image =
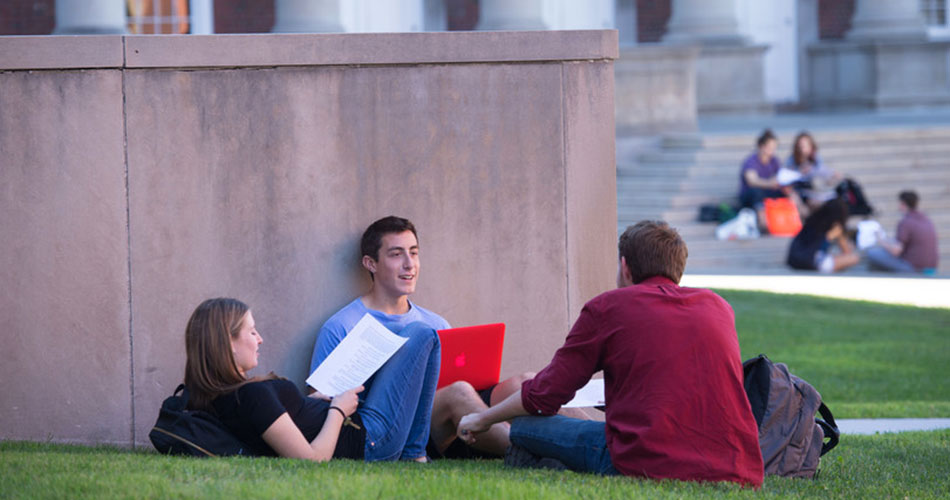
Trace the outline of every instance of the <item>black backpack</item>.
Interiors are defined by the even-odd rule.
[[[172,396],[165,399],[160,410],[158,420],[148,435],[154,447],[162,454],[201,456],[255,455],[250,448],[233,434],[213,415],[204,411],[187,409],[188,391],[182,383],[175,391]]]
[[[873,213],[873,208],[868,202],[859,184],[851,178],[846,178],[836,186],[836,194],[844,201],[848,208],[849,215],[869,215]]]
[[[766,475],[776,475],[788,477],[814,477],[818,474],[819,458],[838,444],[840,434],[831,412],[823,402],[817,390],[805,381],[789,373],[786,364],[774,363],[763,354],[743,362],[744,386],[759,432],[759,439]],[[815,418],[816,412],[824,418]]]

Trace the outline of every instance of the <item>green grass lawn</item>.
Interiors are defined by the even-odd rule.
[[[484,498],[489,499],[588,498],[947,498],[950,486],[950,430],[946,431],[843,437],[840,445],[823,459],[818,481],[768,477],[761,491],[744,490],[733,485],[641,480],[622,477],[604,477],[568,472],[539,471],[505,468],[500,460],[478,461],[442,461],[431,464],[397,463],[368,464],[344,460],[321,464],[289,459],[249,458],[204,459],[161,456],[153,452],[14,442],[0,443],[0,498],[56,498],[111,497],[158,498],[183,497],[233,498],[243,497],[264,498],[292,497],[301,498]]]
[[[950,417],[950,309],[921,308],[806,296],[727,290],[717,290],[734,308],[743,360],[765,352],[772,360],[786,363],[791,371],[816,387],[837,418],[926,417]]]
[[[529,471],[505,468],[500,461],[444,461],[426,465],[403,463],[367,464],[345,460],[321,464],[285,459],[248,458],[198,459],[160,456],[149,449],[128,450],[0,441],[0,498],[39,498],[127,497],[144,498],[191,497],[232,498],[236,497],[421,498],[710,498],[950,498],[950,430],[868,436],[842,436],[840,444],[823,459],[818,481],[768,478],[761,491],[748,491],[733,485],[609,478],[565,472]],[[721,294],[733,305],[744,359],[764,352],[816,386],[837,417],[950,417],[950,310],[926,309],[812,297],[722,290]]]

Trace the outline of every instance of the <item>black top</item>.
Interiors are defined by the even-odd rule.
[[[276,452],[262,439],[262,434],[286,411],[309,443],[319,434],[326,419],[330,405],[328,401],[304,396],[291,381],[280,379],[263,381],[247,383],[234,392],[219,396],[212,403],[215,413],[229,429],[258,455],[277,456]],[[353,413],[352,420],[361,428],[358,430],[348,425],[343,426],[333,454],[333,458],[346,458],[363,459],[365,436],[365,429],[357,413]]]
[[[787,264],[794,269],[809,270],[816,270],[815,255],[820,251],[826,251],[830,244],[826,239],[825,234],[816,230],[812,227],[806,226],[795,236],[790,245],[787,260]]]

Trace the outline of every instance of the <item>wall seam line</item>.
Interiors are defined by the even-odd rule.
[[[565,273],[566,295],[567,306],[566,315],[567,322],[565,328],[570,329],[572,320],[571,309],[572,305],[571,298],[570,244],[569,242],[570,228],[569,209],[568,205],[569,199],[568,192],[569,186],[568,181],[567,148],[567,131],[565,111],[566,103],[565,87],[564,83],[565,75],[565,62],[560,63],[560,74],[559,89],[561,105],[560,107],[562,140],[561,145],[561,163],[563,179],[564,193],[563,205],[564,207],[564,238],[565,260]]]
[[[134,369],[134,347],[133,324],[132,289],[131,232],[130,200],[129,165],[128,138],[128,122],[126,91],[126,71],[127,61],[126,42],[127,38],[122,36],[122,47],[123,63],[120,69],[121,75],[122,107],[125,196],[126,208],[127,264],[127,288],[128,318],[129,367],[130,413],[130,447],[134,448],[136,443],[135,427],[136,429],[135,408]]]

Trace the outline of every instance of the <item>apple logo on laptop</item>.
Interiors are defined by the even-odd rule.
[[[457,367],[461,367],[465,365],[466,363],[466,358],[464,353],[460,353],[462,354],[457,355],[455,359],[455,366]]]

